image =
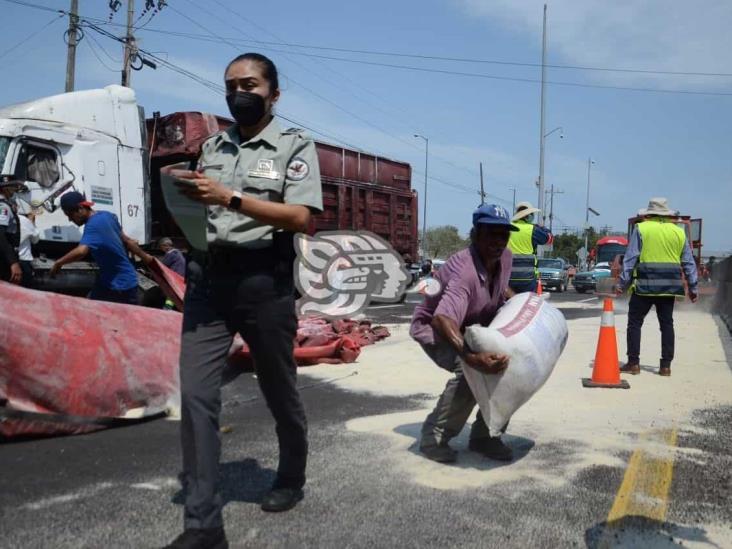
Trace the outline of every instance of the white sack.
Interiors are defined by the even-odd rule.
[[[465,332],[465,340],[472,351],[505,354],[510,358],[507,369],[501,374],[484,374],[462,363],[464,374],[481,410],[492,436],[496,436],[518,408],[528,401],[548,379],[566,344],[568,333],[566,321],[560,311],[535,294],[527,292],[518,294],[506,302],[488,327],[477,325],[468,327]]]

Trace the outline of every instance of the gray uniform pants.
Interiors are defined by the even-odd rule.
[[[293,356],[293,343],[297,327],[291,277],[277,275],[269,259],[258,257],[248,261],[239,259],[235,262],[203,266],[195,261],[189,261],[184,313],[180,367],[182,410],[181,434],[183,457],[183,483],[186,494],[184,520],[186,528],[209,528],[222,526],[221,508],[223,504],[219,487],[219,467],[220,451],[219,422],[222,372],[234,334],[238,331],[250,347],[260,387],[275,420],[280,456],[275,487],[301,488],[304,484],[307,453],[307,427],[305,413],[296,386],[296,366]]]
[[[464,376],[456,351],[448,344],[444,342],[439,342],[435,344],[422,345],[423,351],[440,367],[454,373],[454,377],[449,380],[433,411],[427,417],[422,428],[421,447],[425,448],[445,444],[451,439],[459,434],[476,405],[476,401]],[[470,435],[471,440],[489,437],[489,431],[485,423],[481,412],[479,410],[476,420],[473,424]]]

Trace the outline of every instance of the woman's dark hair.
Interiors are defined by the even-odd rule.
[[[248,53],[242,54],[230,61],[226,68],[225,73],[228,72],[229,68],[236,63],[247,60],[258,63],[262,69],[263,75],[270,85],[270,94],[279,89],[278,71],[274,63],[267,57],[258,53],[250,52]]]

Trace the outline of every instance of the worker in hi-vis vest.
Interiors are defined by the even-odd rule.
[[[673,323],[673,311],[676,298],[683,298],[685,293],[682,269],[685,276],[690,300],[696,303],[698,278],[696,265],[686,233],[670,219],[678,215],[676,211],[669,209],[665,198],[652,198],[647,209],[641,209],[638,214],[646,219],[637,224],[632,233],[624,258],[622,272],[616,291],[617,295],[630,288],[631,294],[628,313],[627,334],[627,362],[621,369],[622,373],[640,374],[640,350],[641,330],[645,316],[655,306],[661,333],[661,354],[659,374],[663,376],[671,376],[670,366],[674,356],[675,337]]]
[[[535,214],[541,211],[533,206],[528,202],[520,202],[516,207],[515,213],[512,219],[512,223],[518,230],[511,233],[508,247],[513,254],[512,269],[509,285],[512,290],[517,293],[536,290],[538,277],[537,260],[537,246],[551,243],[552,235],[548,230],[538,225],[533,224]]]

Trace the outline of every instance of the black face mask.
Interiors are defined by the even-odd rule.
[[[238,91],[226,96],[227,103],[231,114],[238,124],[245,127],[252,126],[259,122],[265,114],[265,104],[264,99],[261,95],[250,92],[242,92]]]

